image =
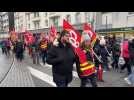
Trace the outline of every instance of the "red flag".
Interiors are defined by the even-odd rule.
[[[83,52],[79,46],[80,46],[81,38],[81,34],[73,28],[73,26],[69,24],[66,20],[63,20],[63,29],[69,32],[69,37],[70,35],[69,40],[69,41],[73,47],[74,52],[78,55],[80,63],[80,69],[81,71],[80,76],[87,76],[92,74],[95,73],[96,70],[95,69],[94,65],[89,63],[87,60],[85,53]]]
[[[53,42],[56,37],[57,33],[57,31],[55,27],[56,26],[51,26],[49,36],[49,41],[52,42]]]
[[[33,34],[29,32],[25,32],[25,34],[24,35],[26,44],[32,44],[34,41],[35,40]]]
[[[91,25],[90,25],[87,23],[85,23],[83,27],[84,31],[84,33],[87,33],[91,38],[91,45],[93,49],[94,44],[96,41],[96,33],[92,31]]]
[[[81,41],[81,34],[73,28],[73,26],[69,24],[66,20],[63,20],[63,29],[69,32],[70,37],[69,40],[71,43],[75,48],[79,47],[79,45]]]

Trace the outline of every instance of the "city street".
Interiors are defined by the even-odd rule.
[[[73,63],[77,54],[78,58],[78,63],[80,63],[80,71],[83,72],[79,74],[82,76],[87,76],[95,74],[95,67],[92,61],[96,64],[101,62],[102,66],[105,70],[109,70],[108,63],[112,63],[113,67],[118,68],[120,64],[121,66],[118,71],[111,68],[110,71],[103,71],[103,78],[104,82],[97,81],[98,87],[132,87],[133,81],[131,66],[134,66],[134,17],[134,12],[0,12],[0,49],[3,48],[0,51],[0,87],[57,87],[53,81],[52,66],[47,64],[44,65],[43,62],[45,63],[45,57],[47,56],[47,62],[54,65],[54,71],[55,80],[60,80],[58,87],[67,85],[70,78],[66,79],[61,75],[64,74],[69,76],[71,72],[73,66],[73,79],[69,86],[70,87],[80,87],[81,81],[77,74],[76,67]],[[43,58],[39,60],[39,64],[33,64],[33,58],[39,58],[39,54]],[[6,56],[12,48],[15,55]],[[23,59],[23,50],[24,52],[24,59],[22,62],[18,61]],[[82,80],[83,86],[86,81]],[[129,73],[131,78],[127,78]],[[91,87],[92,85],[90,84],[86,87]],[[100,68],[99,70],[100,74],[102,72]],[[48,54],[48,56],[46,52],[50,50]],[[32,57],[28,56],[32,53]],[[5,53],[5,54],[2,54],[2,50]],[[51,45],[53,47],[50,51]],[[90,80],[93,80],[92,76]]]
[[[2,81],[0,84],[0,87],[55,87],[55,83],[54,85],[52,78],[51,66],[47,64],[45,65],[44,66],[41,62],[41,65],[32,64],[32,60],[25,52],[25,60],[22,62],[20,63],[15,60],[14,61],[12,57],[8,58],[4,55],[1,54],[1,51],[0,54],[0,62],[2,65],[0,67],[0,77]],[[125,73],[121,73],[113,71],[109,71],[111,72],[104,72],[104,78],[105,82],[98,82],[98,86],[101,87],[131,87],[124,81]],[[80,85],[80,81],[75,70],[73,72],[73,80],[71,84],[69,84],[69,87],[79,87]],[[9,74],[6,74],[7,73]]]

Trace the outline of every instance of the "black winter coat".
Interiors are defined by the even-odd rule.
[[[53,81],[55,82],[59,81],[66,80],[68,83],[72,81],[72,75],[73,65],[75,61],[76,57],[75,59],[75,55],[73,51],[73,50],[69,44],[66,46],[65,46],[61,43],[60,42],[58,47],[52,46],[49,49],[47,53],[47,57],[46,61],[47,63],[52,65]]]
[[[108,58],[107,57],[109,56],[107,51],[104,46],[101,46],[101,44],[99,49],[100,53],[101,59],[103,62],[108,62]]]

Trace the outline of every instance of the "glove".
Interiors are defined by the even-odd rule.
[[[58,40],[56,38],[53,43],[53,45],[57,47],[59,44]]]

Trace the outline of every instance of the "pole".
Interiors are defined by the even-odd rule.
[[[107,28],[107,15],[106,18],[106,34],[108,37]]]
[[[94,12],[94,33],[96,29],[96,12]]]
[[[8,12],[9,25],[9,32],[15,30],[14,23],[14,12]]]

